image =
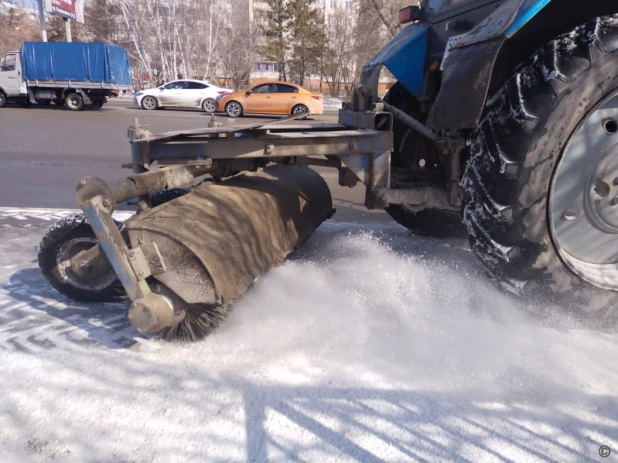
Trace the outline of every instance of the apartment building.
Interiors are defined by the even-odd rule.
[[[351,31],[358,16],[359,4],[361,0],[315,0],[313,4],[315,8],[321,10],[325,24],[327,37],[332,36],[336,33],[337,24],[345,17],[347,22],[351,22],[348,26]],[[277,63],[263,59],[256,62],[251,74],[251,81],[257,83],[263,81],[275,79],[279,78],[279,71]],[[249,3],[245,6],[249,8],[253,19],[261,11],[268,9],[268,2],[265,0],[247,0]],[[321,87],[320,82],[321,76],[317,75],[315,76],[308,76],[308,85],[312,87]]]

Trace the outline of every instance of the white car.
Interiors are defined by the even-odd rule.
[[[217,106],[217,99],[224,95],[232,92],[232,90],[216,86],[208,82],[193,80],[177,80],[158,87],[141,91],[135,94],[134,99],[135,104],[147,110],[153,110],[164,107],[200,108],[209,113],[215,113]]]

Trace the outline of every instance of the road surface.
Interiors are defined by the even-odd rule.
[[[149,114],[115,101],[106,111],[75,113],[50,109],[0,109],[0,430],[0,462],[217,462],[313,461],[366,462],[579,462],[618,461],[618,337],[615,332],[597,333],[545,301],[526,307],[491,286],[463,239],[437,240],[414,237],[380,213],[359,212],[363,191],[333,188],[340,213],[321,227],[285,264],[259,279],[236,305],[229,318],[213,336],[192,345],[169,344],[136,334],[127,321],[123,304],[78,304],[61,296],[46,285],[36,265],[36,247],[47,226],[74,210],[74,186],[83,175],[99,175],[112,182],[127,173],[116,166],[128,159],[126,128],[136,114],[155,131],[202,126],[206,118],[198,113],[171,111]]]
[[[28,108],[8,107],[0,113],[0,157],[2,164],[0,171],[0,207],[75,208],[75,187],[82,177],[96,175],[111,184],[129,175],[131,171],[120,167],[122,163],[130,162],[130,149],[126,131],[136,117],[154,133],[184,129],[194,129],[208,126],[211,117],[200,110],[186,110],[168,109],[157,111],[145,111],[133,105],[131,99],[113,99],[100,111],[71,112],[53,105],[45,108],[35,106]],[[383,212],[367,212],[363,206],[364,190],[361,184],[353,189],[338,187],[337,182],[337,170],[319,169],[331,187],[340,217],[347,219],[353,215],[355,220],[389,220]],[[313,122],[337,122],[337,110],[326,109],[324,115],[311,118]],[[236,118],[235,124],[271,121],[272,117],[253,117]],[[217,115],[218,120],[226,124],[231,120],[224,115]]]

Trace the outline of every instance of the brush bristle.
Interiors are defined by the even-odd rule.
[[[184,341],[193,342],[201,339],[208,335],[216,329],[226,317],[229,311],[229,305],[220,305],[192,304],[185,308],[186,316],[181,322],[174,326],[163,330],[160,334],[160,338],[167,341]]]

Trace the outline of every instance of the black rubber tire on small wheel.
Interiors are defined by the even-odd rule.
[[[1,91],[0,92],[0,108],[2,108],[6,106],[7,102],[7,98],[5,94]]]
[[[65,217],[49,228],[41,240],[38,251],[38,260],[39,266],[45,278],[54,289],[73,300],[85,302],[111,302],[125,298],[125,291],[110,266],[110,272],[91,281],[84,281],[70,271],[70,267],[58,265],[74,256],[80,251],[88,249],[97,243],[97,238],[82,213]],[[120,223],[116,223],[120,228]]]
[[[73,111],[80,111],[84,109],[85,105],[83,98],[79,93],[75,92],[67,95],[65,99],[65,106],[69,109]]]
[[[503,287],[522,295],[552,295],[554,301],[569,308],[572,314],[591,322],[613,327],[618,317],[615,292],[600,289],[578,277],[562,261],[553,241],[549,216],[550,187],[555,168],[571,136],[597,103],[618,89],[618,29],[617,16],[599,18],[551,41],[523,64],[495,95],[489,97],[485,113],[478,127],[469,138],[470,150],[461,181],[464,192],[462,216],[468,230],[472,250]]]

